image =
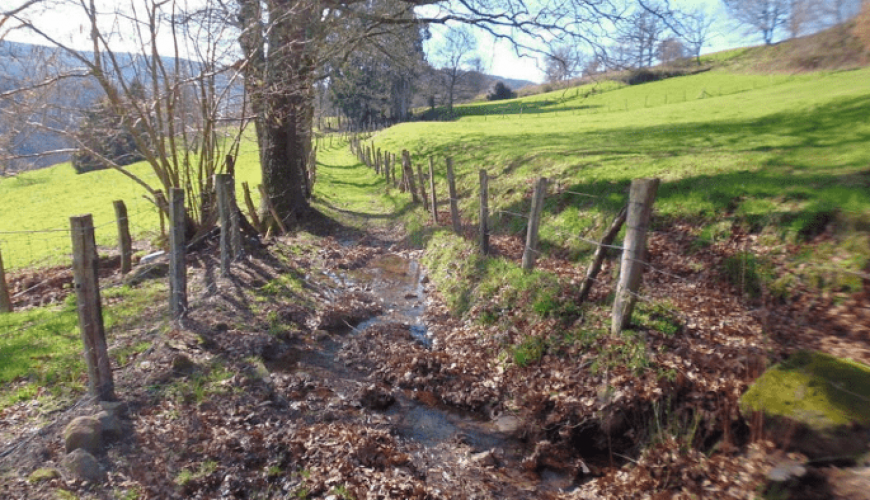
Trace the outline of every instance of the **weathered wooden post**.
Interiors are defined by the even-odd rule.
[[[531,271],[534,267],[538,251],[538,235],[543,206],[547,185],[547,179],[543,177],[538,180],[535,187],[530,215],[525,247],[522,259],[522,269]]]
[[[585,279],[581,286],[578,301],[580,303],[584,302],[591,290],[592,285],[600,270],[602,264],[607,252],[607,248],[612,245],[612,243],[625,221],[627,210],[625,206],[618,214],[598,245],[592,262],[587,270]]]
[[[90,394],[102,401],[115,401],[113,378],[107,348],[101,305],[98,277],[98,256],[95,243],[93,220],[91,214],[70,217],[73,257],[74,288],[76,292],[79,326],[84,346],[84,351],[88,372]]]
[[[244,196],[245,203],[251,217],[251,221],[253,225],[257,230],[261,232],[263,231],[257,210],[253,202],[248,182],[243,182],[242,184]]]
[[[132,241],[129,229],[129,224],[127,208],[122,200],[117,200],[113,202],[116,219],[118,232],[119,250],[121,262],[120,266],[120,270],[123,275],[129,273],[132,267]]]
[[[424,206],[424,210],[428,212],[429,210],[429,202],[427,194],[425,188],[425,180],[422,169],[419,163],[416,165],[417,169],[417,173],[420,184],[420,196],[422,200]]]
[[[385,151],[384,158],[384,167],[383,167],[386,185],[388,189],[390,185],[390,171],[391,167],[390,158],[390,153]]]
[[[429,182],[431,194],[431,208],[433,223],[437,225],[438,221],[437,216],[438,216],[437,209],[437,199],[435,183],[434,163],[434,159],[430,155],[429,160]]]
[[[412,165],[411,166],[410,154],[408,150],[403,150],[402,154],[403,172],[404,179],[407,184],[407,186],[411,193],[413,203],[419,203],[420,201],[416,188],[416,184],[414,180],[414,175]]]
[[[398,182],[395,174],[396,172],[398,162],[397,161],[397,157],[395,153],[391,153],[391,167],[390,176],[392,180],[394,187],[398,187]]]
[[[13,312],[13,308],[9,291],[7,284],[6,279],[2,256],[2,251],[0,251],[0,313],[9,313]]]
[[[646,246],[646,237],[652,208],[660,181],[659,179],[634,179],[631,184],[626,223],[627,229],[621,263],[619,280],[616,291],[612,313],[611,333],[615,335],[620,333],[630,322],[632,313],[636,300],[643,272],[644,265],[642,261]]]
[[[480,184],[480,200],[479,223],[479,233],[480,251],[483,255],[487,255],[489,251],[488,210],[488,176],[486,170],[481,169],[479,172]]]
[[[382,156],[381,148],[377,148],[375,160],[375,173],[379,176],[381,172]]]
[[[461,233],[461,223],[458,210],[458,201],[453,168],[453,161],[451,156],[446,159],[446,166],[448,182],[449,195],[450,199],[449,201],[451,216],[451,220],[454,232],[459,236]]]
[[[214,179],[218,201],[218,205],[219,219],[221,228],[220,239],[220,261],[221,275],[228,278],[230,274],[231,261],[233,260],[232,241],[232,233],[235,229],[232,227],[231,216],[232,206],[230,200],[230,182],[232,182],[232,177],[227,174],[215,174]]]
[[[169,207],[171,228],[169,233],[170,249],[170,269],[169,273],[170,291],[170,311],[173,318],[177,319],[183,317],[187,309],[186,276],[186,267],[185,258],[186,252],[185,229],[185,190],[180,188],[171,188],[170,193]]]
[[[158,210],[160,225],[161,236],[165,237],[167,233],[166,234],[165,219],[165,213],[168,213],[168,204],[164,195],[162,191],[157,191],[155,194],[155,200],[158,206]]]

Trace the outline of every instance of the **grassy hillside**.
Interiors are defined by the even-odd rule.
[[[528,211],[532,178],[547,176],[560,186],[552,190],[544,214],[543,241],[551,247],[563,248],[575,254],[589,252],[588,244],[569,242],[560,233],[574,233],[601,222],[601,215],[616,211],[624,202],[630,179],[655,176],[663,179],[656,206],[656,225],[688,220],[695,224],[699,237],[709,239],[733,225],[761,235],[768,245],[807,241],[824,230],[828,222],[836,220],[840,238],[830,252],[846,252],[832,264],[859,272],[868,262],[866,230],[870,225],[870,126],[864,118],[870,114],[870,68],[852,71],[781,75],[740,74],[721,70],[628,87],[612,84],[585,87],[509,101],[460,107],[463,117],[454,123],[411,123],[393,127],[374,138],[378,145],[393,150],[409,149],[417,162],[433,155],[440,166],[446,156],[453,156],[461,182],[464,213],[474,219],[478,169],[486,169],[492,179],[490,187],[493,210]],[[521,229],[521,221],[508,217],[495,219],[497,232]],[[593,194],[600,197],[594,204],[565,190]],[[849,286],[861,286],[858,279]]]

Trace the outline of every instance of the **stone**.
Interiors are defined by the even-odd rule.
[[[99,419],[89,416],[82,416],[74,419],[68,424],[64,431],[64,437],[65,451],[69,453],[77,449],[83,449],[92,454],[98,454],[102,448],[102,427]]]
[[[124,283],[129,286],[134,287],[148,280],[155,279],[159,279],[168,276],[169,270],[169,266],[168,262],[157,262],[150,264],[137,266],[124,280]]]
[[[769,480],[775,482],[784,482],[794,478],[800,478],[807,474],[807,468],[802,464],[797,462],[785,462],[779,464],[771,469],[767,475]]]
[[[121,421],[119,417],[106,411],[102,411],[95,416],[100,422],[100,424],[102,429],[103,437],[108,441],[119,439],[123,434],[123,429]]]
[[[38,483],[44,481],[49,481],[53,479],[61,478],[61,473],[56,468],[48,467],[44,467],[38,469],[31,473],[28,478],[28,482],[33,483]]]
[[[495,420],[495,425],[498,431],[510,435],[516,435],[521,431],[523,423],[520,418],[512,415],[502,415]]]
[[[100,406],[102,410],[116,417],[125,417],[128,412],[128,406],[126,402],[120,401],[101,401]]]
[[[388,392],[374,385],[370,385],[359,392],[357,396],[359,402],[362,406],[373,410],[380,411],[388,409],[395,401],[395,397]]]
[[[188,374],[194,371],[198,367],[190,358],[183,354],[176,354],[173,358],[171,364],[172,369],[173,373],[178,374]]]
[[[479,453],[473,454],[471,457],[471,461],[476,464],[483,467],[493,467],[497,465],[497,461],[495,455],[491,450],[487,450]]]
[[[62,459],[62,464],[74,477],[93,483],[99,483],[105,480],[106,476],[105,472],[94,456],[83,449],[79,448],[68,454]]]

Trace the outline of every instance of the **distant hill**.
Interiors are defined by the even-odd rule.
[[[536,85],[536,83],[531,81],[519,79],[506,78],[494,75],[485,74],[485,76],[494,84],[499,81],[504,83],[506,85],[512,90],[517,91],[523,88],[530,86]]]

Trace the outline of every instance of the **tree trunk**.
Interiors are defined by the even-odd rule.
[[[256,116],[256,131],[258,139],[263,186],[272,206],[283,221],[293,223],[301,218],[308,210],[311,191],[308,182],[308,165],[314,114],[313,101],[314,91],[312,79],[313,61],[304,43],[306,27],[311,16],[311,9],[302,9],[294,16],[280,15],[265,35],[259,27],[264,4],[256,0],[243,0],[239,18],[245,28],[239,42],[248,60],[245,79],[251,99],[252,110]],[[284,7],[283,1],[266,2],[266,8],[277,12],[269,12],[270,18]],[[265,216],[268,212],[264,201],[260,210]],[[267,54],[265,47],[266,41],[271,48]]]

